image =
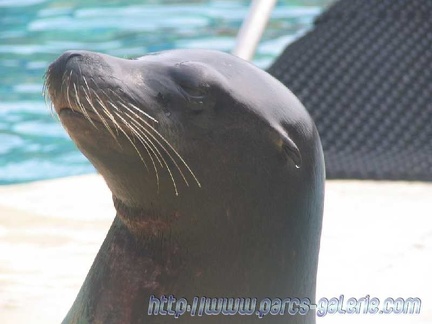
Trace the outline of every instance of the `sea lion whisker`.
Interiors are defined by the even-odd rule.
[[[143,111],[140,109],[135,105],[131,103],[126,103],[129,105],[137,111],[138,112],[133,112],[133,113],[137,115],[137,119],[138,118],[143,121],[145,120],[139,115],[141,114],[145,116],[150,119],[156,123],[158,123],[158,120],[153,117],[144,111]],[[124,99],[120,97],[117,93],[110,89],[108,90],[119,99],[118,103],[122,105],[125,109],[127,109],[132,112],[131,108],[125,105]],[[105,93],[105,95],[107,95],[103,90],[101,91]]]
[[[115,126],[119,127],[120,126],[118,122],[107,108],[105,111],[104,109],[105,114],[109,115],[107,116],[112,116],[112,120]],[[121,113],[121,111],[113,102],[109,101],[107,103],[116,111]]]
[[[140,120],[144,123],[149,124],[147,123],[149,122],[144,119],[138,114],[129,107],[124,103],[123,102],[119,102],[117,103],[121,105],[121,106],[132,114],[135,115],[133,116]],[[153,120],[157,123],[159,122],[157,120]]]
[[[89,92],[90,90],[90,88],[88,84],[87,80],[85,76],[82,76],[82,78],[86,87]]]
[[[60,117],[59,118],[58,114],[55,113],[55,108],[52,102],[49,103],[49,108],[51,116],[58,121],[61,122]]]
[[[180,174],[188,187],[189,185],[189,184],[185,176],[177,162],[176,162],[174,158],[162,143],[145,127],[142,125],[138,123],[136,123],[137,127],[138,127],[145,132],[156,141],[156,142],[163,150],[169,157],[170,159],[178,170]],[[166,167],[169,168],[169,167],[164,160]],[[150,127],[152,126],[147,123],[146,124]],[[130,117],[127,113],[124,114],[128,115]]]
[[[49,93],[49,89],[51,86],[48,77],[48,73],[50,72],[50,68],[44,75],[44,81],[42,90],[42,94],[44,99],[45,105],[49,107],[50,113],[53,118],[58,120],[60,121],[59,117],[58,116],[55,112],[54,106],[51,100]]]
[[[42,95],[46,103],[48,93],[47,90],[47,86],[49,83],[49,81],[47,79],[47,73],[45,73],[43,77],[44,82],[43,83],[42,91]]]
[[[176,150],[164,137],[164,136],[159,133],[154,127],[147,123],[147,126],[149,126],[168,146],[175,154],[180,160],[187,169],[194,179],[198,186],[199,187],[201,187],[201,183],[200,182],[194,173],[186,162]]]
[[[130,106],[150,119],[157,123],[158,123],[158,120],[157,120],[145,112],[140,109],[135,105],[131,103],[129,103]]]
[[[142,111],[138,111],[139,113],[138,113],[130,108],[130,107],[126,105],[129,104],[130,106],[130,103],[125,103],[123,98],[122,98],[115,92],[111,89],[108,89],[109,92],[118,98],[118,99],[117,103],[121,105],[123,108],[127,110],[131,113],[138,119],[144,122],[144,123],[148,123],[147,122],[140,114],[140,113],[147,117],[153,121],[153,122],[158,123],[158,121],[154,118],[152,117],[148,114]],[[102,94],[103,92],[107,98],[109,98],[108,94],[103,90],[101,90]]]
[[[119,134],[118,128],[120,128],[121,127],[119,123],[115,118],[113,114],[108,110],[107,109],[103,109],[103,111],[111,121],[113,124],[117,134],[118,136]],[[109,102],[107,103],[111,105],[111,102]]]
[[[116,136],[113,131],[109,125],[93,104],[92,99],[91,101],[90,95],[82,85],[82,89],[84,93],[84,96],[86,100],[94,112],[99,118],[105,127],[109,132],[116,142],[120,145]],[[103,108],[103,110],[107,116],[113,122],[114,126],[115,127],[119,126],[114,117],[109,112],[107,113]],[[85,79],[85,77],[83,77],[85,83],[87,83]],[[97,129],[96,125],[92,122],[92,123],[96,128]],[[117,136],[118,135],[118,131],[116,127]]]
[[[68,79],[67,74],[68,73],[64,73],[62,76],[62,80],[60,88],[60,92],[63,93],[63,89],[65,86],[67,79]],[[70,72],[72,72],[71,70]]]
[[[127,110],[131,112],[134,115],[132,118],[129,114],[128,116],[131,120],[135,119],[133,117],[137,118],[145,123],[147,123],[147,121],[145,120],[140,116],[126,106],[120,101],[121,102],[116,102],[121,105]],[[107,99],[107,103],[115,110],[121,113],[122,113],[122,110],[113,103],[109,98],[108,94],[102,89],[99,90],[105,95]],[[150,142],[154,147],[157,151],[157,148],[144,133],[140,133],[145,136]],[[121,99],[113,90],[109,89],[107,90],[111,92],[111,93],[115,95],[120,99]],[[161,167],[163,167],[163,165],[157,155],[155,154]],[[159,152],[160,157],[163,159],[163,157]]]
[[[122,102],[120,100],[119,104],[125,109],[131,113],[135,117],[142,121],[146,125],[149,127],[163,139],[168,145],[171,150],[173,150],[180,160],[186,167],[189,172],[190,172],[194,179],[197,183],[200,188],[202,186],[190,168],[184,160],[180,155],[163,137],[149,122],[145,120],[134,111],[127,106]],[[172,161],[178,170],[181,175],[187,186],[189,186],[189,182],[188,182],[186,177],[182,171],[178,164],[173,157],[168,151],[165,147],[149,130],[138,123],[135,124],[152,137],[160,146],[166,153]],[[132,106],[140,112],[139,108],[130,103],[128,104]],[[125,114],[133,121],[133,117],[126,113]],[[111,90],[111,92],[118,96],[116,93]],[[168,167],[167,163],[164,161],[165,165]],[[103,93],[107,94],[102,90]],[[152,118],[152,120],[157,121]]]
[[[137,147],[133,141],[127,133],[122,127],[119,127],[119,129],[122,133],[127,139],[133,147],[137,153],[140,158],[140,160],[143,162],[148,172],[149,170],[148,166],[143,157],[139,151]]]
[[[125,113],[129,118],[131,118],[131,122],[135,124],[138,128],[139,130],[141,127],[141,132],[140,132],[154,148],[154,149],[157,153],[157,154],[152,151],[155,155],[160,163],[162,168],[165,165],[172,179],[176,195],[178,195],[178,191],[174,179],[172,172],[164,156],[163,155],[151,139],[146,134],[146,133],[151,136],[162,149],[169,155],[169,154],[166,150],[156,138],[150,133],[145,129],[143,130],[140,124],[128,115],[129,114]],[[163,165],[162,163],[158,156],[159,155],[163,162]],[[183,174],[182,177],[184,178]],[[159,185],[158,188],[159,190]]]
[[[176,196],[178,196],[179,193],[177,187],[174,177],[168,165],[165,160],[164,158],[163,160],[166,166],[173,184]],[[116,112],[116,115],[126,124],[124,125],[129,125],[128,127],[132,130],[136,129],[132,127],[120,114]],[[126,112],[125,114],[130,118],[132,118]],[[151,158],[153,157],[149,154]],[[131,119],[132,121],[134,120],[132,119]],[[162,146],[161,146],[162,148],[164,147]],[[134,134],[136,134],[135,132]],[[152,160],[153,162],[153,159]]]
[[[96,100],[102,108],[103,109],[109,110],[108,109],[105,104],[101,97],[99,95],[96,90],[92,89],[90,89],[92,93],[93,93],[96,98]]]
[[[141,136],[146,134],[144,134],[140,133],[136,128],[129,123],[122,117],[120,113],[116,112],[114,112],[122,121],[127,128],[135,135],[143,146],[151,160],[155,171],[156,177],[156,179],[157,189],[159,193],[159,173],[157,169],[156,164],[150,151],[154,154],[160,165],[162,165],[162,163],[157,155],[153,149],[148,143],[145,138]],[[152,145],[154,145],[153,142]]]
[[[155,155],[161,167],[164,165],[159,158],[160,155],[160,158],[164,159],[163,155],[160,153],[156,146],[146,134],[142,131],[138,133],[140,134],[140,135],[145,137],[146,141],[148,141],[156,151],[156,153],[152,151]],[[124,114],[129,117],[130,120],[135,122],[136,125],[137,123],[133,117],[119,109],[115,104],[110,101],[108,102],[118,113],[123,114]],[[136,116],[137,118],[140,116]],[[138,131],[140,130],[134,129]],[[130,125],[129,122],[128,125]]]
[[[93,103],[93,102],[90,97],[91,88],[89,86],[86,78],[83,74],[82,78],[84,82],[85,86],[85,88],[83,85],[82,88],[85,94],[87,102],[88,102],[92,109],[95,113],[100,119],[104,125],[110,132],[113,135],[111,128],[106,124],[104,123],[105,119],[101,116],[96,108]],[[119,134],[117,129],[118,125],[116,120],[115,119],[111,114],[107,113],[106,108],[102,103],[101,105],[102,109],[110,120],[112,121],[116,130],[117,135]],[[116,140],[117,141],[116,137],[114,136],[113,136]],[[94,93],[97,97],[98,97],[96,93]],[[86,86],[87,90],[85,89]]]
[[[146,132],[146,130],[141,129],[140,124],[135,120],[134,120],[132,116],[125,112],[121,112],[124,114],[128,117],[129,117],[131,121],[138,129],[136,128],[142,136],[144,136],[148,143],[149,142],[155,150],[154,154],[155,154],[162,168],[165,164],[166,165],[165,159],[163,155],[159,150],[152,140],[148,135],[152,136]],[[161,162],[161,158],[164,162],[164,163]]]
[[[105,119],[98,111],[90,101],[90,94],[83,88],[83,90],[88,97],[87,101],[88,100],[93,110],[105,127],[117,142],[117,138],[112,129],[109,125]],[[103,112],[112,120],[115,127],[119,126],[115,119],[112,115],[110,116],[109,110],[100,98],[96,92],[91,89],[90,88],[91,92],[95,95],[97,101],[101,107]],[[118,133],[117,128],[116,131]]]
[[[72,106],[70,99],[70,87],[72,71],[70,71],[70,75],[64,79],[66,80],[67,78],[66,93],[66,98],[68,102],[69,106],[69,107],[73,107]]]
[[[84,96],[87,102],[95,113],[95,114],[99,115],[96,108],[94,106],[91,99],[90,99],[89,95],[83,87]],[[91,122],[93,126],[97,129],[99,128],[92,122]]]
[[[73,85],[75,93],[75,100],[80,110],[88,121],[95,127],[97,128],[96,126],[90,117],[87,111],[80,101],[77,88],[76,83],[73,83]]]
[[[45,104],[46,104],[47,106],[48,102],[49,99],[47,90],[48,84],[47,86],[47,81],[45,80],[43,84],[42,93],[42,95],[44,99]]]
[[[91,100],[89,95],[86,90],[86,89],[83,88],[84,94],[85,94],[84,97],[87,101],[88,103],[95,113],[99,118],[102,123],[114,139],[118,144],[120,144],[118,141],[117,137],[114,133],[112,129],[107,122],[103,116],[101,115],[93,104],[92,100]],[[107,117],[112,121],[115,127],[118,126],[113,116],[108,114]],[[116,129],[117,134],[118,134],[118,130]]]
[[[153,158],[149,151],[149,149],[153,152],[152,148],[150,147],[149,146],[147,142],[143,139],[139,132],[124,119],[121,115],[121,114],[116,111],[114,111],[114,113],[124,124],[129,129],[133,132],[140,142],[144,147],[152,162],[155,172],[158,190],[159,190],[159,176],[157,168]],[[141,155],[138,151],[138,153],[142,160],[142,157]],[[128,137],[124,131],[123,131],[124,135]],[[135,149],[137,150],[136,146],[134,145]],[[123,130],[122,128],[120,129]],[[147,169],[148,171],[148,166]]]
[[[167,140],[152,126],[149,122],[142,119],[142,118],[138,118],[159,136],[168,146],[177,156],[180,160],[185,166],[194,179],[198,185],[200,187],[202,186],[201,185],[199,181],[188,165],[185,161],[181,156]],[[178,165],[175,160],[172,156],[166,149],[152,134],[149,130],[141,125],[138,126],[143,129],[145,131],[150,135],[151,135],[153,139],[157,141],[157,142],[164,150],[168,155],[175,165],[176,167],[179,171],[187,186],[189,186],[189,184],[185,176]],[[121,102],[119,102],[120,105],[129,111],[131,110],[125,105]],[[134,106],[136,109],[140,109],[138,107]]]

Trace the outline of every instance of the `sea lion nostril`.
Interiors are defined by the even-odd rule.
[[[66,62],[70,60],[75,57],[82,57],[82,54],[77,52],[68,52],[64,53],[66,54]]]
[[[66,52],[58,58],[57,63],[59,65],[62,67],[65,67],[67,63],[71,61],[74,58],[84,56],[80,53],[75,51],[68,51]]]
[[[60,74],[66,68],[66,64],[72,59],[76,57],[80,57],[84,56],[80,53],[76,51],[68,51],[64,53],[56,60],[50,65],[50,69],[58,71]]]

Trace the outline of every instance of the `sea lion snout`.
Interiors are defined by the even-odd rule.
[[[75,102],[70,100],[72,96],[78,96],[80,80],[82,80],[82,76],[89,76],[95,73],[95,67],[98,60],[95,59],[96,54],[94,53],[83,51],[67,51],[55,60],[49,67],[46,73],[46,79],[45,86],[53,105],[54,110],[59,114],[61,110],[66,108],[74,110],[73,108]],[[91,71],[87,71],[89,66]]]
[[[58,114],[62,108],[66,108],[68,106],[65,95],[62,90],[63,89],[64,81],[66,70],[66,66],[69,60],[75,57],[79,57],[82,55],[80,53],[73,51],[67,51],[58,58],[52,63],[50,65],[46,73],[46,84],[45,82],[46,89],[53,104],[53,107]]]

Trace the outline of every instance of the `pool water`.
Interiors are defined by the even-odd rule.
[[[127,58],[141,56],[149,52],[180,48],[205,48],[222,50],[228,52],[233,49],[237,32],[247,12],[250,1],[233,0],[219,1],[176,1],[172,0],[106,1],[86,1],[0,0],[0,184],[17,183],[94,172],[93,167],[75,147],[56,118],[52,116],[42,96],[43,75],[48,65],[67,49],[84,49]],[[315,17],[331,0],[280,0],[273,12],[272,18],[258,49],[254,63],[263,68],[267,67],[287,44],[310,28]]]

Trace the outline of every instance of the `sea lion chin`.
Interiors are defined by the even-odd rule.
[[[157,323],[201,321],[207,323],[252,323],[259,320],[257,316],[206,316],[195,318],[187,314],[180,317],[148,315],[149,296],[172,295],[178,298],[208,297],[305,298],[314,303],[324,192],[324,164],[320,140],[313,122],[303,106],[290,91],[270,75],[247,62],[225,53],[205,50],[174,50],[144,56],[134,60],[121,59],[102,54],[83,51],[67,51],[49,66],[46,77],[46,90],[63,125],[77,146],[103,176],[112,193],[117,215],[73,306],[63,323]],[[310,310],[306,315],[267,315],[265,323],[315,323],[314,311]]]

